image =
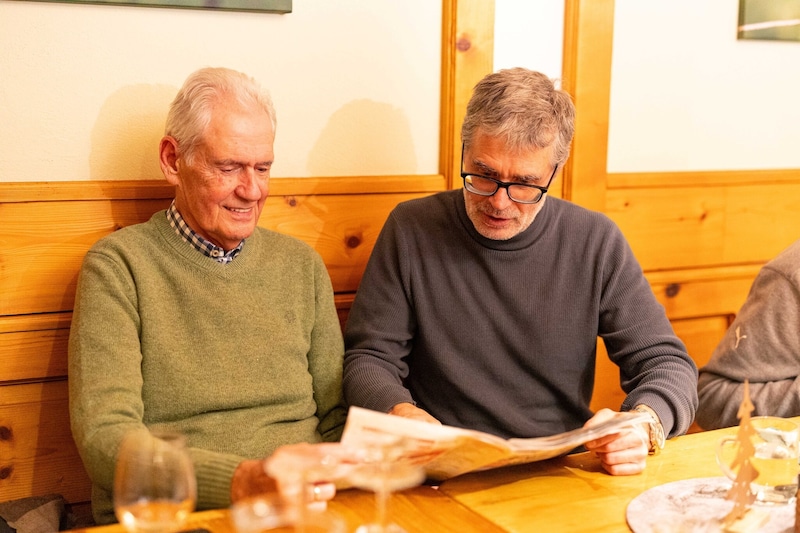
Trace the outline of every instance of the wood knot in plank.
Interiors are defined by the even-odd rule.
[[[469,50],[471,47],[471,43],[469,39],[465,37],[462,37],[457,39],[456,45],[456,49],[461,52],[465,52]]]
[[[676,283],[672,283],[666,286],[665,292],[667,297],[670,298],[677,296],[680,291],[680,284]]]
[[[294,196],[285,196],[284,200],[286,204],[292,207],[296,207],[297,203],[296,197]]]
[[[0,426],[0,440],[7,441],[12,439],[13,434],[11,428],[6,426]]]
[[[349,235],[345,237],[345,244],[347,248],[353,249],[359,247],[362,242],[361,236],[357,235]]]
[[[0,479],[8,479],[11,475],[13,472],[13,466],[8,465],[10,466],[6,466],[0,467]]]

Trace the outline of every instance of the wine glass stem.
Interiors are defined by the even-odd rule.
[[[300,483],[299,508],[297,511],[297,516],[294,529],[295,533],[305,533],[308,519],[308,514],[309,496],[308,492],[311,488],[308,477],[304,471],[300,476]]]
[[[386,485],[386,481],[384,480],[376,492],[375,496],[376,498],[376,513],[377,511],[376,521],[380,528],[380,531],[383,532],[387,530],[388,522],[388,511],[390,494]]]

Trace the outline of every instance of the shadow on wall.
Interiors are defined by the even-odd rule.
[[[359,176],[416,174],[418,164],[408,121],[403,111],[388,104],[362,99],[346,104],[332,115],[309,154],[308,163],[308,170],[311,176]]]
[[[101,108],[91,136],[90,169],[90,177],[91,181],[106,180],[126,180],[163,179],[158,160],[158,145],[163,134],[168,107],[179,88],[165,85],[143,85],[126,86],[110,96]]]

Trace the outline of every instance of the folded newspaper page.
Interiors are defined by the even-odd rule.
[[[392,435],[402,439],[406,451],[400,459],[423,466],[429,478],[440,481],[469,472],[538,461],[560,456],[591,440],[614,433],[632,425],[649,421],[648,415],[640,412],[621,412],[606,422],[587,428],[580,428],[563,433],[545,437],[504,439],[487,433],[404,418],[356,407],[350,407],[342,440],[343,445],[356,447],[376,434]]]

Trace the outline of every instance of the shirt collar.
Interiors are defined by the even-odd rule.
[[[204,255],[220,263],[226,264],[231,262],[241,251],[245,241],[243,240],[233,249],[227,252],[222,248],[214,244],[200,236],[188,226],[177,209],[174,199],[166,213],[170,225],[183,240],[188,243],[195,249]]]

